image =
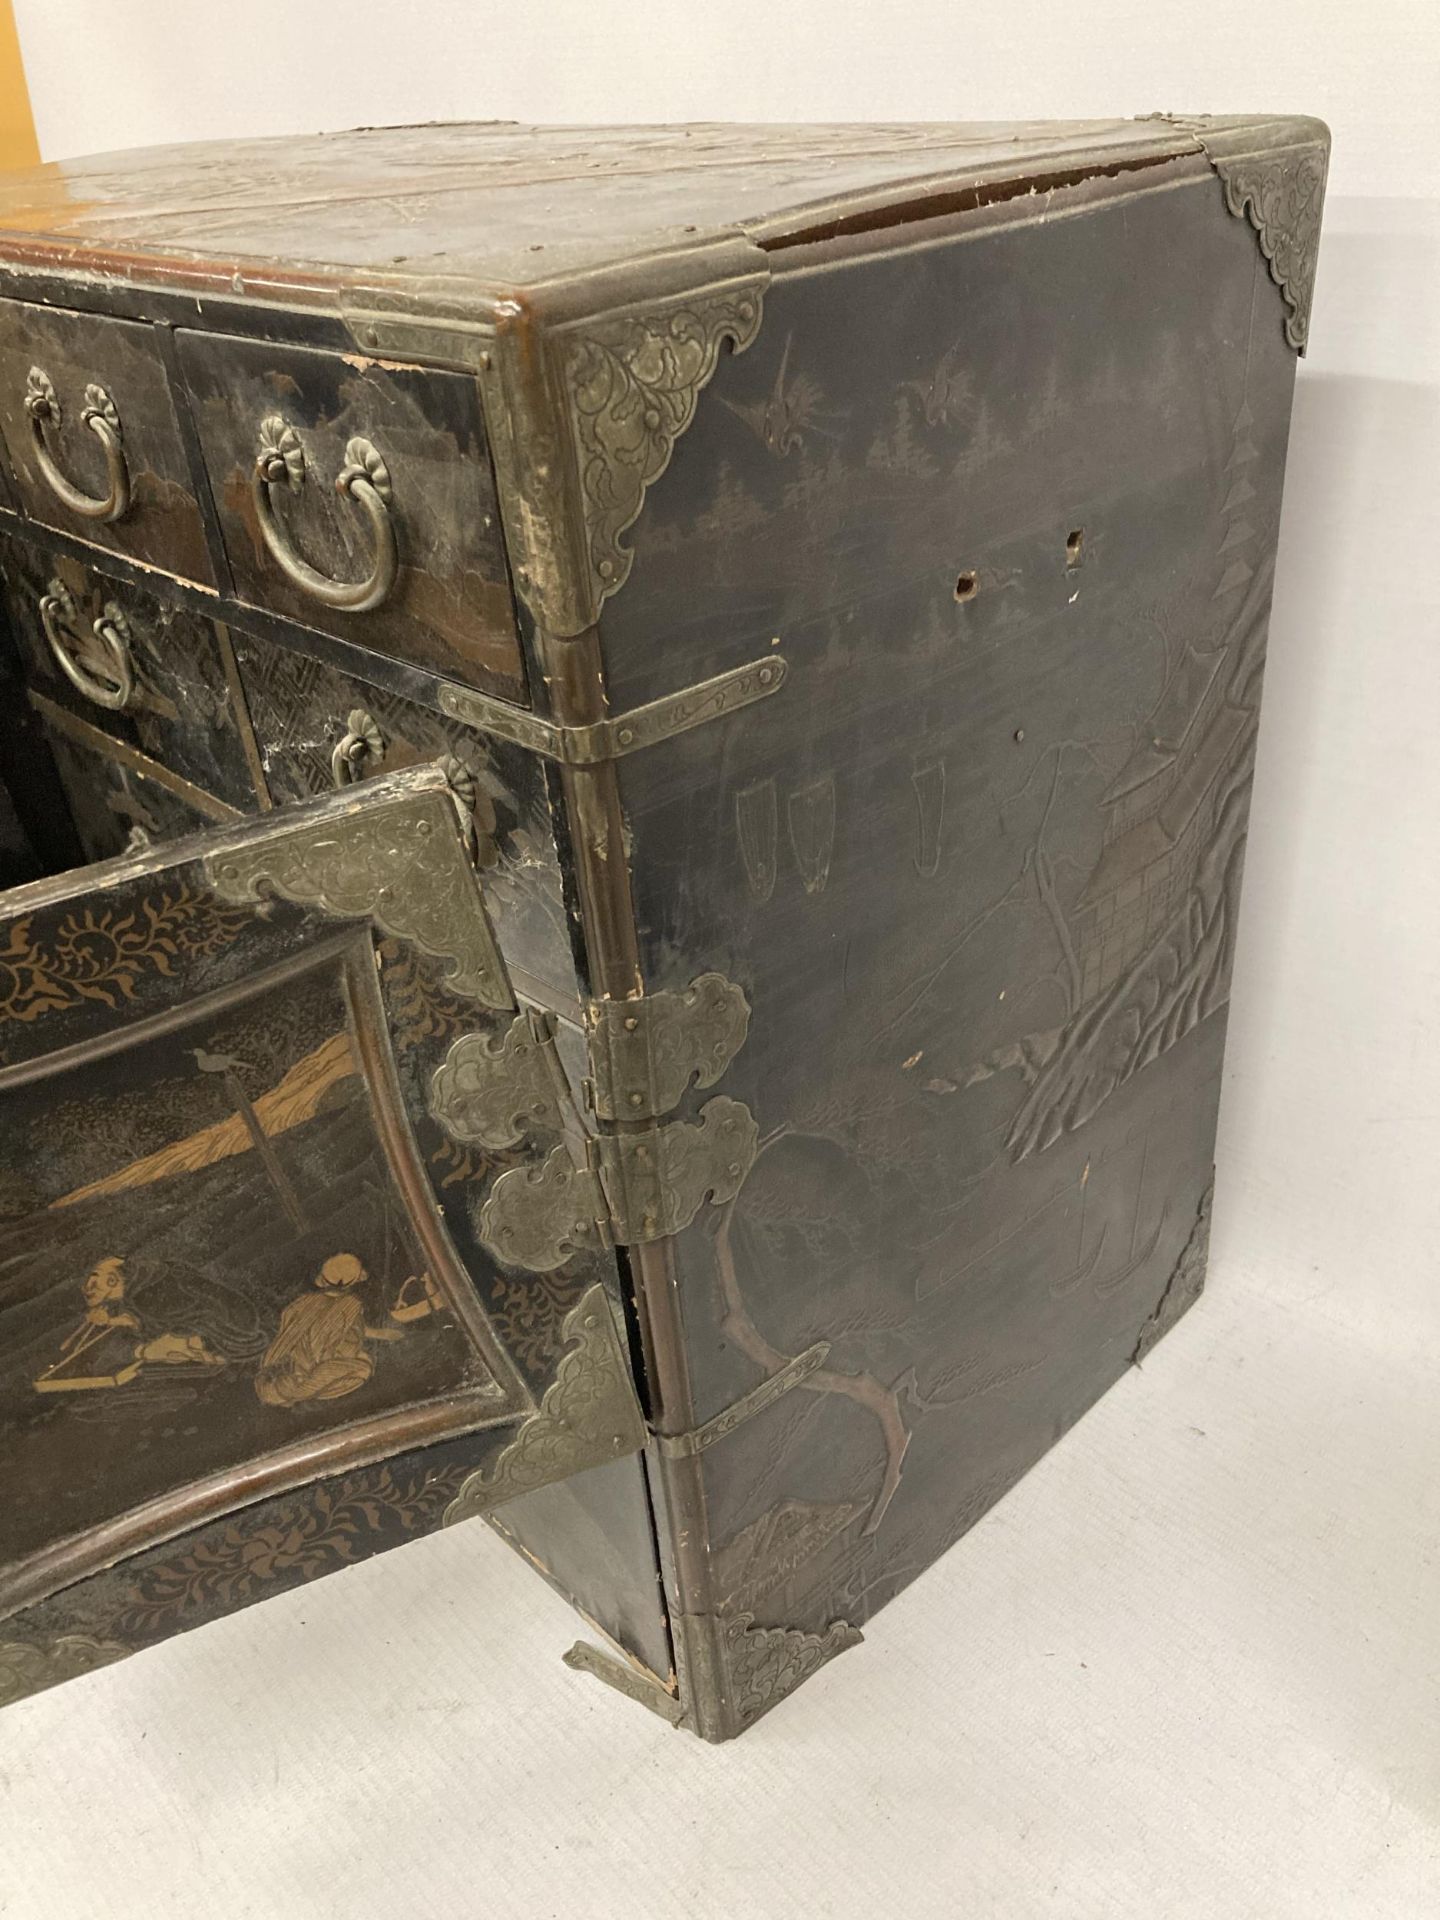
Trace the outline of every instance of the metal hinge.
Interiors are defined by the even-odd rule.
[[[439,685],[438,703],[444,712],[467,725],[572,767],[595,766],[662,741],[774,694],[783,683],[788,668],[779,653],[746,664],[697,685],[660,698],[622,714],[583,725],[561,725],[477,691],[451,683]]]
[[[674,1111],[692,1083],[706,1089],[719,1079],[745,1041],[751,1011],[743,989],[717,972],[700,975],[685,989],[660,991],[629,1001],[590,1001],[585,1009],[588,1061],[585,1094],[595,1118],[602,1122],[644,1122]],[[508,1148],[533,1135],[563,1131],[569,1088],[555,1051],[553,1016],[528,1006],[499,1035],[472,1030],[456,1038],[431,1080],[430,1109],[452,1137],[492,1148]]]
[[[718,972],[706,972],[682,990],[662,990],[634,1000],[591,1001],[586,1010],[590,1063],[587,1094],[596,1117],[603,1121],[637,1121],[673,1112],[692,1082],[703,1089],[717,1082],[745,1041],[751,1012],[743,989]]]
[[[721,1095],[705,1104],[696,1123],[673,1121],[622,1134],[591,1137],[582,1160],[568,1143],[554,1149],[538,1168],[521,1166],[500,1175],[478,1215],[481,1240],[506,1264],[544,1273],[560,1266],[575,1253],[613,1245],[634,1245],[670,1236],[689,1224],[707,1199],[721,1204],[735,1195],[753,1163],[758,1145],[758,1125],[744,1104]]]
[[[481,1238],[507,1264],[548,1272],[580,1250],[653,1241],[687,1226],[707,1199],[722,1203],[736,1194],[757,1152],[758,1128],[746,1105],[724,1096],[708,1101],[695,1122],[662,1119],[679,1105],[691,1085],[708,1088],[722,1075],[745,1040],[751,1009],[741,987],[712,971],[679,990],[663,990],[629,1001],[591,1001],[584,1010],[589,1064],[584,1093],[597,1122],[612,1130],[590,1135],[579,1118],[555,1046],[553,1017],[536,1008],[521,1009],[499,1035],[472,1030],[457,1037],[431,1078],[430,1111],[452,1138],[498,1150],[560,1133],[564,1140],[541,1162],[509,1169],[498,1177],[478,1216]]]

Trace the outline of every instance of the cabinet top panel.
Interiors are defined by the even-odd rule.
[[[739,239],[769,248],[967,211],[1017,192],[1040,191],[1200,152],[1215,139],[1261,149],[1328,141],[1319,122],[1268,117],[1185,119],[1157,115],[1145,120],[885,125],[689,125],[634,127],[532,127],[512,123],[452,124],[173,146],[57,162],[11,176],[0,187],[0,262],[40,271],[91,272],[136,282],[324,305],[357,291],[396,295],[422,309],[483,309],[500,297],[563,286],[610,269],[642,266]]]

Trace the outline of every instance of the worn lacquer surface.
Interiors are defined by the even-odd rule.
[[[29,684],[85,721],[129,745],[238,811],[256,811],[258,800],[243,740],[244,720],[213,624],[65,555],[11,537],[0,548],[11,629]],[[94,639],[94,625],[119,613],[134,677],[134,690],[122,710],[109,709],[75,688],[57,661],[40,610],[58,581],[71,609],[58,638],[91,675],[104,670],[104,659]]]
[[[1316,121],[1153,117],[1145,121],[912,127],[400,128],[65,163],[0,189],[0,500],[16,524],[3,559],[19,661],[87,852],[124,862],[0,902],[0,1462],[0,1702],[495,1503],[500,1530],[643,1670],[640,1693],[711,1739],[736,1733],[858,1636],[858,1626],[972,1523],[1198,1296],[1205,1274],[1215,1121],[1293,367],[1308,330],[1327,142]],[[625,1079],[636,989],[691,994],[719,977],[750,1019],[673,1110],[656,1073]],[[502,1176],[526,1204],[563,1191],[534,1271],[494,1256],[485,1212]],[[670,1151],[711,1098],[743,1120],[744,1151],[703,1162],[679,1210]],[[57,607],[84,673],[113,670],[116,611],[133,650],[136,686],[117,711],[77,690],[54,656]],[[694,690],[775,659],[774,695],[740,707]],[[696,725],[626,740],[627,716],[674,695]],[[475,689],[545,716],[517,748]],[[122,513],[84,513],[114,480],[117,432],[132,485]],[[274,804],[237,842],[219,821]],[[648,1456],[632,1372],[642,1355]]]
[[[206,469],[239,599],[510,698],[524,698],[524,678],[485,437],[474,386],[462,377],[297,348],[186,332],[180,336],[180,355],[194,408]],[[289,548],[328,580],[363,581],[374,561],[374,539],[363,513],[334,486],[355,435],[372,443],[388,474],[387,514],[395,529],[399,575],[383,602],[369,611],[334,610],[289,580],[261,538],[255,511],[253,476],[263,423],[273,418],[294,429],[304,469],[274,488],[276,518]]]
[[[634,532],[635,566],[602,623],[612,696],[629,705],[677,674],[699,680],[777,638],[792,666],[781,697],[731,721],[620,764],[646,980],[665,986],[712,965],[742,984],[754,1008],[749,1039],[725,1080],[760,1121],[761,1153],[735,1200],[706,1210],[678,1243],[680,1297],[698,1420],[708,1419],[818,1340],[830,1343],[824,1365],[700,1457],[711,1537],[710,1592],[690,1605],[820,1633],[835,1619],[861,1622],[991,1505],[1197,1292],[1293,365],[1276,294],[1252,237],[1206,181],[1066,220],[773,281],[760,340],[722,367]]]
[[[487,1184],[524,1154],[456,1145],[429,1110],[432,1076],[456,1032],[501,1030],[515,1012],[502,981],[480,973],[472,919],[480,910],[449,794],[437,774],[417,771],[237,836],[217,835],[8,896],[0,941],[0,1091],[7,1147],[0,1184],[0,1444],[8,1490],[0,1509],[0,1643],[37,1647],[54,1639],[59,1616],[90,1635],[108,1607],[105,1641],[129,1647],[155,1636],[132,1608],[133,1578],[91,1571],[178,1538],[189,1543],[144,1563],[209,1568],[180,1610],[196,1620],[421,1526],[438,1523],[472,1472],[517,1489],[544,1478],[550,1456],[570,1470],[633,1448],[625,1423],[565,1435],[566,1408],[545,1398],[562,1365],[579,1382],[590,1364],[574,1314],[607,1270],[603,1256],[578,1257],[547,1278],[541,1300],[479,1245],[474,1218]],[[430,1457],[415,1450],[470,1431],[461,1475],[438,1506]],[[547,1449],[527,1443],[521,1478],[503,1453],[544,1406]],[[304,1548],[255,1558],[239,1544],[276,1526]],[[593,1294],[589,1340],[600,1339],[607,1312]],[[214,1559],[229,1552],[237,1565],[222,1579]],[[410,1458],[387,1480],[384,1460]]]
[[[83,746],[50,727],[44,734],[85,859],[105,862],[124,853],[175,840],[204,831],[214,823],[173,790],[100,751]]]
[[[211,583],[213,576],[158,329],[130,321],[8,302],[0,309],[0,426],[17,495],[27,514],[39,522],[200,583]],[[106,491],[106,459],[99,440],[84,420],[88,386],[99,383],[116,410],[121,448],[129,477],[130,505],[119,519],[106,523],[76,515],[58,498],[37,457],[32,422],[25,405],[32,368],[47,374],[59,401],[61,421],[44,429],[50,454],[66,479],[86,494],[102,498]]]

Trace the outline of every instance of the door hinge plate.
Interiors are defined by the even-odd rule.
[[[588,1095],[597,1120],[624,1122],[660,1117],[677,1107],[692,1082],[703,1089],[717,1082],[745,1041],[751,1011],[743,989],[718,972],[706,972],[682,990],[661,990],[637,999],[592,1001],[586,1011],[591,1069]]]
[[[635,1245],[667,1237],[689,1225],[707,1199],[721,1204],[735,1195],[753,1163],[758,1146],[758,1125],[744,1103],[720,1095],[703,1106],[696,1123],[678,1121],[590,1139],[586,1162],[578,1163],[568,1144],[555,1148],[539,1168],[516,1167],[499,1176],[479,1214],[480,1239],[506,1264],[541,1272],[554,1270],[576,1253],[614,1244]]]

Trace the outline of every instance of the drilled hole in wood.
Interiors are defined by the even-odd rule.
[[[962,602],[973,598],[978,589],[978,577],[974,572],[968,571],[959,574],[957,578],[954,591],[956,600]]]
[[[1068,534],[1066,542],[1066,567],[1075,567],[1081,564],[1084,539],[1084,528],[1077,528]]]

